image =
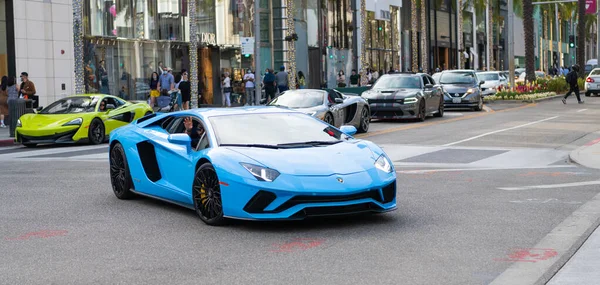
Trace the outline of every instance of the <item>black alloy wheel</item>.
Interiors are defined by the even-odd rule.
[[[434,117],[443,117],[444,115],[444,102],[443,97],[440,101],[438,108],[438,112],[434,114]]]
[[[420,101],[422,102],[419,105],[419,111],[417,115],[417,120],[421,122],[425,121],[427,115],[426,112],[426,106],[424,101]]]
[[[95,145],[103,143],[105,140],[105,127],[101,120],[97,118],[93,119],[89,127],[89,132],[88,137],[91,144]]]
[[[332,113],[326,113],[325,117],[324,117],[323,121],[333,126],[334,126],[334,120],[332,115],[330,114]]]
[[[590,97],[591,95],[591,93],[590,92],[586,92],[585,95],[586,97]]]
[[[110,171],[111,183],[115,196],[120,199],[132,199],[135,195],[131,190],[133,183],[131,178],[125,153],[121,143],[116,143],[110,152]]]
[[[225,219],[223,216],[223,211],[220,184],[216,172],[212,164],[207,162],[201,165],[196,172],[193,184],[193,197],[194,207],[201,220],[208,225],[215,226],[221,225],[225,223]]]
[[[370,123],[371,118],[370,117],[370,113],[368,109],[369,108],[363,107],[361,111],[360,124],[358,130],[359,133],[365,133],[368,131]]]

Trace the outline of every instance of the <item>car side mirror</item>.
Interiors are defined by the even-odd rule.
[[[175,134],[170,134],[168,137],[168,141],[171,143],[184,146],[191,147],[191,139],[189,135],[187,134],[181,133],[177,133]]]
[[[40,107],[36,108],[36,111],[39,112],[43,110],[43,106],[38,106]]]
[[[352,136],[357,133],[357,129],[353,126],[349,125],[344,125],[340,127],[340,130],[345,134],[349,136]]]
[[[485,82],[486,81],[481,81],[480,80],[479,85],[483,85]]]
[[[432,89],[434,86],[431,84],[426,84],[425,87],[425,89]]]
[[[116,108],[114,104],[107,104],[106,107],[107,112],[111,111],[109,110],[114,110]]]
[[[344,100],[340,98],[335,98],[334,100],[336,104],[339,104],[344,102]]]

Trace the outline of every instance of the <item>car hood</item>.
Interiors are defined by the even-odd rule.
[[[484,88],[490,88],[499,86],[502,83],[499,81],[485,81],[484,85],[483,83],[482,86]]]
[[[418,89],[376,89],[363,92],[362,97],[366,99],[401,99],[418,94],[421,91]]]
[[[276,170],[283,174],[302,176],[329,176],[335,174],[349,174],[366,171],[372,169],[377,158],[375,153],[364,143],[358,142],[350,143],[346,141],[333,145],[303,148],[281,149],[254,148],[238,147],[227,147],[229,150],[234,151],[258,162],[265,166]]]
[[[442,86],[445,91],[449,93],[465,93],[470,88],[476,88],[470,84],[443,84]]]
[[[311,114],[317,112],[317,113],[320,112],[324,111],[327,108],[323,105],[320,105],[318,106],[306,108],[289,108],[291,109],[308,114]]]
[[[79,118],[84,118],[85,114],[26,114],[20,117],[23,128],[34,129],[42,129],[60,127],[64,124],[74,119]]]

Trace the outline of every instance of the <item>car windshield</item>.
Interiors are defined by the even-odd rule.
[[[308,142],[322,142],[326,144],[330,144],[339,142],[343,139],[349,138],[346,135],[324,123],[305,114],[299,113],[265,113],[261,114],[250,114],[219,116],[211,117],[209,119],[213,127],[219,145],[259,146],[275,146],[285,144],[294,144]]]
[[[79,113],[94,112],[97,103],[99,98],[94,96],[83,96],[79,97],[69,97],[61,99],[51,104],[38,113],[42,114],[68,114]]]
[[[441,75],[440,82],[442,84],[474,84],[475,80],[474,74],[471,72],[446,72]]]
[[[291,108],[308,108],[318,106],[324,104],[324,97],[327,92],[316,90],[309,91],[305,90],[297,90],[293,91],[288,91],[283,94],[270,103],[270,105],[277,106],[283,106]]]
[[[482,73],[477,76],[483,81],[496,81],[500,80],[500,78],[498,74],[494,73]]]
[[[419,76],[387,76],[385,75],[381,77],[375,83],[372,88],[375,89],[421,89],[421,80]]]

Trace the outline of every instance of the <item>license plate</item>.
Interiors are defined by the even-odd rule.
[[[452,102],[455,103],[461,103],[462,102],[462,98],[452,98]]]

